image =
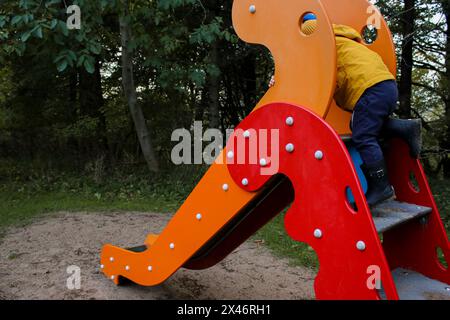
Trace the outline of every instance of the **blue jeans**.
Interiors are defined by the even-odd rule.
[[[369,166],[379,162],[384,159],[383,153],[378,141],[384,124],[387,119],[395,110],[397,106],[398,96],[397,83],[393,80],[387,80],[379,83],[367,89],[358,101],[353,112],[352,124],[353,130],[352,139],[357,150],[358,150],[365,165]]]

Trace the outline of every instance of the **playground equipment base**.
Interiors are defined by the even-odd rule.
[[[263,45],[271,52],[274,64],[276,84],[269,89],[252,111],[234,130],[220,154],[164,229],[159,235],[149,234],[141,247],[126,250],[108,243],[104,246],[100,258],[100,267],[104,274],[117,285],[123,277],[143,286],[158,286],[180,269],[203,270],[216,265],[285,209],[284,225],[287,235],[294,240],[309,245],[317,255],[320,268],[313,283],[316,299],[341,299],[381,300],[380,292],[368,280],[374,280],[370,272],[375,270],[375,278],[380,279],[387,300],[424,296],[413,290],[406,296],[403,290],[403,277],[394,279],[393,270],[412,270],[438,282],[437,291],[442,290],[441,282],[450,285],[450,243],[420,160],[411,157],[408,145],[399,138],[384,139],[383,148],[390,182],[396,192],[396,199],[371,210],[366,200],[367,182],[360,169],[361,160],[351,143],[351,113],[339,108],[334,99],[337,83],[337,51],[333,24],[343,24],[360,32],[367,24],[369,7],[380,18],[376,39],[362,44],[379,55],[395,78],[397,60],[392,35],[380,12],[367,0],[284,0],[281,6],[279,0],[234,0],[232,11],[233,27],[240,39],[247,43]],[[318,22],[313,34],[307,35],[300,30],[307,13],[314,13]],[[419,276],[410,277],[414,287],[422,288],[423,279]],[[427,284],[419,292],[430,292]]]

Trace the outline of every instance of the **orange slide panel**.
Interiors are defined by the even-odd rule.
[[[264,43],[274,54],[278,80],[283,86],[279,85],[269,90],[257,107],[272,101],[289,101],[302,105],[310,106],[316,113],[326,115],[335,81],[336,67],[334,41],[331,26],[320,1],[307,2],[291,0],[285,1],[286,5],[291,6],[293,10],[280,10],[279,0],[235,0],[233,7],[233,17],[235,26],[240,36],[256,43]],[[151,234],[144,243],[151,246],[143,252],[134,252],[106,244],[101,253],[101,267],[104,273],[116,283],[123,277],[141,285],[152,286],[163,282],[182,266],[247,204],[259,194],[246,192],[234,183],[225,164],[213,164],[158,238]],[[309,39],[300,33],[299,21],[302,15],[313,10],[325,23],[318,29],[313,38]],[[251,4],[258,6],[258,14],[254,15],[248,12]],[[307,79],[300,74],[309,71],[313,76]],[[307,60],[299,59],[299,54],[309,58]],[[281,22],[282,25],[267,23],[271,21]],[[252,39],[247,38],[252,34],[259,35]],[[223,185],[228,184],[228,190],[224,192]],[[321,54],[317,54],[318,47]],[[226,153],[222,152],[221,157]]]
[[[225,164],[214,164],[208,171],[157,239],[150,237],[153,243],[147,251],[138,253],[108,245],[103,248],[101,262],[104,273],[118,284],[120,275],[141,285],[151,286],[159,284],[169,277],[181,266],[219,230],[254,197],[257,193],[250,193],[243,190],[234,183]],[[228,184],[228,190],[224,191],[224,184]]]
[[[327,115],[334,90],[336,81],[336,45],[331,23],[321,1],[279,0],[235,0],[233,4],[233,21],[234,29],[241,39],[249,43],[261,44],[269,49],[274,59],[276,85],[270,88],[257,105],[256,109],[273,102],[285,102],[306,107],[320,116]],[[313,12],[320,22],[315,32],[309,36],[303,34],[300,30],[302,17],[308,12]],[[253,14],[249,12],[250,5],[257,9]]]

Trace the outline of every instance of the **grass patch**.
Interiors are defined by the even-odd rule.
[[[77,193],[71,194],[64,192],[41,192],[28,196],[23,196],[11,193],[9,194],[2,193],[0,197],[0,226],[4,226],[27,223],[32,218],[41,214],[62,211],[84,211],[88,212],[109,211],[122,211],[167,212],[175,209],[177,206],[176,202],[156,197],[140,198],[131,200],[105,197],[100,199],[88,194]]]
[[[13,225],[23,225],[30,222],[34,218],[43,214],[61,211],[105,212],[110,211],[164,212],[174,212],[180,206],[203,175],[207,168],[195,166],[185,166],[163,172],[158,175],[150,175],[146,168],[132,168],[111,173],[85,172],[81,173],[54,172],[42,174],[21,169],[9,171],[9,176],[0,180],[0,229]],[[253,240],[262,240],[267,247],[276,255],[280,257],[287,257],[293,265],[299,265],[317,269],[318,265],[318,260],[314,250],[305,244],[294,241],[284,231],[284,211],[254,235]],[[450,201],[449,197],[450,185],[449,180],[429,180],[447,232],[450,230]]]
[[[450,180],[430,179],[430,185],[439,210],[440,214],[448,235],[450,235]]]
[[[316,269],[318,268],[318,260],[315,251],[309,246],[307,244],[295,241],[288,236],[284,227],[284,219],[286,211],[276,217],[268,224],[258,231],[254,238],[263,240],[267,247],[273,251],[278,257],[287,257],[292,265],[297,266],[304,266]]]
[[[42,214],[63,211],[84,211],[88,212],[109,211],[173,212],[178,208],[203,174],[204,169],[198,167],[192,171],[187,173],[182,170],[174,170],[156,175],[150,175],[145,168],[132,172],[116,172],[110,175],[105,175],[101,178],[87,174],[79,175],[75,173],[58,173],[54,172],[43,175],[35,174],[18,175],[15,179],[4,180],[0,186],[0,228],[18,224],[22,225],[27,223],[33,218]]]

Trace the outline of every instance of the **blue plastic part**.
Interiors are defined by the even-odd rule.
[[[311,20],[317,20],[317,19],[316,15],[312,13],[310,13],[306,14],[303,18],[303,22],[305,22]]]
[[[368,187],[367,181],[363,172],[361,168],[360,167],[363,162],[361,157],[359,153],[351,142],[348,145],[348,150],[353,161],[356,171],[364,192],[366,194]],[[355,202],[354,197],[350,189],[347,189],[347,197],[350,203],[354,203]]]

